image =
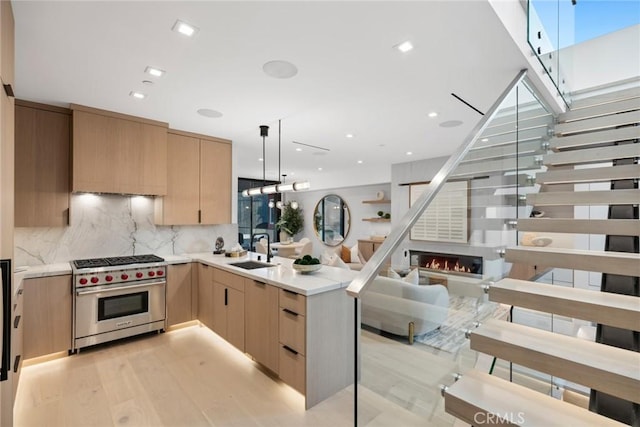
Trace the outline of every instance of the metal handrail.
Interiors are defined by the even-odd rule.
[[[509,94],[526,76],[528,70],[522,69],[501,94],[490,108],[476,125],[458,148],[450,157],[431,181],[425,190],[401,219],[398,226],[393,228],[391,232],[347,288],[347,293],[354,298],[359,298],[379,272],[385,261],[397,248],[405,236],[440,190],[450,175],[457,167],[493,118],[504,100]]]

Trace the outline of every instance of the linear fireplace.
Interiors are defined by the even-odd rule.
[[[411,267],[417,267],[429,271],[465,275],[472,277],[481,277],[483,272],[483,257],[477,256],[440,253],[410,250],[410,261]]]

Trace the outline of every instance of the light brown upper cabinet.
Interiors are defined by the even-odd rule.
[[[155,223],[161,225],[212,224],[231,223],[231,156],[232,150],[231,141],[181,131],[169,130],[168,136],[167,195],[161,198],[155,198]]]
[[[72,104],[73,119],[72,168],[73,172],[72,187],[73,192],[91,192],[148,195],[165,195],[167,191],[167,132],[168,124],[164,123]]]
[[[3,84],[14,85],[14,42],[15,38],[14,33],[14,29],[15,25],[12,10],[11,1],[3,0],[0,3],[0,75]]]
[[[71,110],[47,105],[16,100],[15,113],[15,227],[62,227],[68,225],[70,181],[69,172]]]

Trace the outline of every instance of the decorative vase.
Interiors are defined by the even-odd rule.
[[[294,239],[289,234],[284,231],[280,231],[279,234],[280,242],[284,243],[288,243],[292,241]]]

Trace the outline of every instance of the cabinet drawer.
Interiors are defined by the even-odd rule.
[[[241,292],[244,292],[244,277],[216,268],[214,271],[214,281],[222,284],[228,287],[233,288]]]
[[[297,293],[282,289],[280,289],[279,296],[279,304],[281,308],[285,308],[290,310],[298,314],[302,315],[306,315],[306,297]]]
[[[279,376],[283,381],[305,395],[306,387],[306,360],[304,356],[283,346],[280,347],[279,362]]]
[[[287,309],[280,309],[279,326],[279,340],[282,345],[285,345],[302,354],[306,354],[305,347],[305,324],[306,326],[305,316],[299,315],[292,312]]]

